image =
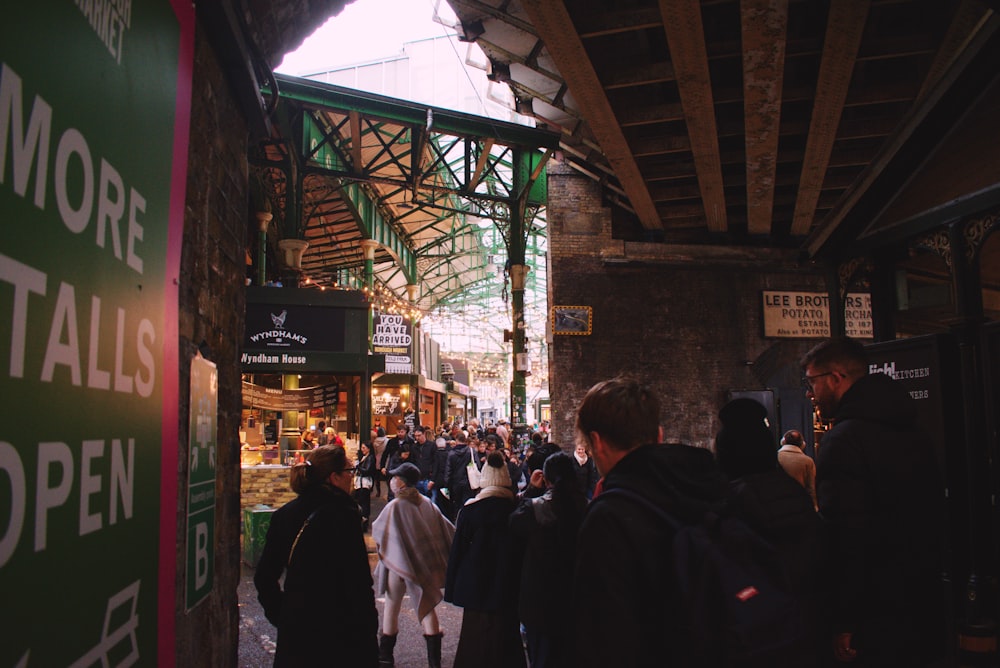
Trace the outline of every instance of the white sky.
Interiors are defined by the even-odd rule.
[[[298,76],[329,67],[353,64],[392,55],[400,52],[404,43],[455,32],[432,20],[436,9],[449,24],[454,24],[456,19],[447,3],[442,0],[357,0],[345,8],[343,12],[331,18],[306,39],[300,48],[286,55],[276,72]]]

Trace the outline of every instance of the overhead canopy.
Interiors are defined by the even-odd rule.
[[[303,277],[317,286],[362,286],[366,245],[374,246],[375,282],[386,299],[404,304],[411,295],[415,306],[425,312],[497,277],[496,257],[506,255],[511,207],[521,207],[526,233],[543,233],[543,220],[539,216],[546,200],[544,166],[559,141],[554,133],[293,77],[277,75],[273,140],[265,142],[255,161],[261,206],[272,206],[275,216],[272,230],[280,237],[305,239],[309,244],[302,259]],[[516,193],[514,182],[524,185]]]

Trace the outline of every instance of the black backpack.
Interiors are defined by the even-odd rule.
[[[803,665],[806,632],[801,621],[801,606],[788,580],[779,553],[743,521],[731,516],[707,513],[698,524],[684,524],[634,491],[622,488],[603,490],[598,499],[618,496],[627,498],[654,514],[673,532],[673,563],[682,605],[681,618],[687,620],[675,635],[685,647],[674,648],[686,659],[685,665],[718,668],[783,668]]]

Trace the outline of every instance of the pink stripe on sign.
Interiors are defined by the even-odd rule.
[[[158,666],[175,665],[175,588],[177,561],[177,541],[179,370],[179,338],[178,313],[180,261],[183,235],[191,104],[195,23],[193,6],[189,0],[170,0],[180,29],[178,54],[172,172],[165,273],[162,403],[161,482],[160,515],[160,543],[158,601]]]

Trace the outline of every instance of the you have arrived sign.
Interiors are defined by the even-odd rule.
[[[830,336],[829,297],[826,293],[816,292],[772,291],[762,291],[762,300],[764,336],[776,338],[825,338]],[[847,336],[860,339],[869,339],[873,337],[870,293],[849,293],[846,298],[844,307],[845,327]]]
[[[374,319],[374,329],[372,339],[372,348],[374,353],[386,355],[386,373],[394,373],[409,374],[413,373],[412,355],[412,326],[403,316],[394,314],[377,314]]]

